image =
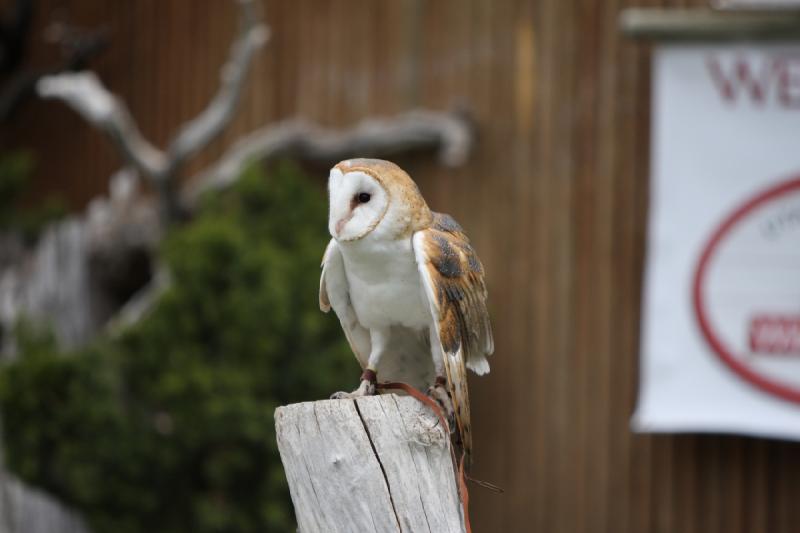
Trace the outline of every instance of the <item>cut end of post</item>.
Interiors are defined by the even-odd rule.
[[[299,529],[305,533],[339,531],[375,531],[379,532],[424,531],[462,533],[465,529],[450,449],[449,437],[436,416],[428,408],[412,397],[384,394],[350,400],[328,400],[295,404],[276,409],[275,417],[277,440],[296,513]]]

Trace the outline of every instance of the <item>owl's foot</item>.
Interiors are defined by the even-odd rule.
[[[376,395],[376,387],[377,377],[374,371],[367,369],[362,373],[360,386],[355,391],[351,392],[340,391],[332,394],[329,399],[351,399],[366,396]]]
[[[437,376],[436,380],[433,386],[429,387],[427,391],[428,396],[438,403],[448,423],[451,433],[455,431],[455,421],[454,410],[451,397],[446,385],[446,379],[441,376]]]

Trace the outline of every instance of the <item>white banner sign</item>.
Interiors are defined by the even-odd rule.
[[[800,6],[800,0],[712,0],[713,7],[720,9],[733,9],[756,10],[797,10]]]
[[[632,425],[636,431],[691,431],[740,433],[800,439],[800,45],[725,45],[703,46],[667,45],[655,50],[653,72],[651,198],[643,312],[640,394]]]

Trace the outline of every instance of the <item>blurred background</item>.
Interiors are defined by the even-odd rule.
[[[490,375],[470,381],[475,439],[474,476],[503,486],[503,495],[473,487],[471,501],[473,531],[705,532],[795,532],[800,522],[800,456],[797,444],[744,437],[633,434],[628,428],[637,393],[639,318],[648,202],[650,46],[624,38],[617,22],[622,7],[707,5],[703,2],[436,1],[213,1],[0,0],[2,31],[0,58],[0,304],[3,364],[0,374],[3,462],[0,531],[33,532],[25,523],[47,515],[51,532],[294,531],[293,515],[274,440],[272,412],[280,404],[326,398],[332,391],[353,387],[359,371],[335,319],[317,311],[318,264],[327,241],[325,187],[328,167],[347,156],[374,155],[394,160],[412,174],[432,209],[451,214],[464,226],[485,264],[496,343]],[[42,76],[67,73],[49,86],[49,100],[35,93]],[[121,120],[103,85],[129,110]],[[119,138],[134,153],[133,160],[121,157]],[[98,78],[68,76],[86,68]]]

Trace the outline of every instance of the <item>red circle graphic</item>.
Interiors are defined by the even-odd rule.
[[[730,231],[752,211],[766,203],[784,194],[800,189],[800,177],[783,182],[760,193],[738,208],[726,218],[713,234],[704,248],[696,269],[692,288],[694,310],[702,333],[715,354],[740,377],[763,391],[792,402],[800,403],[800,390],[761,375],[738,359],[733,354],[712,328],[708,316],[702,289],[705,282],[709,264],[722,239]]]

